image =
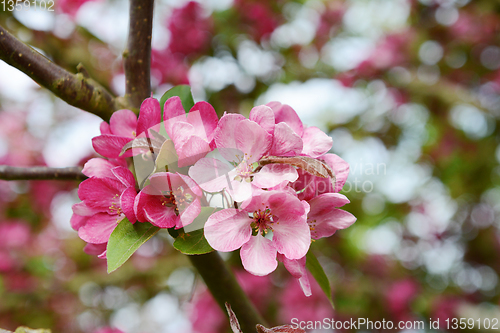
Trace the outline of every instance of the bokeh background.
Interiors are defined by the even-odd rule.
[[[190,83],[195,100],[207,100],[221,116],[224,111],[248,114],[253,106],[275,100],[291,105],[306,124],[320,127],[334,138],[332,151],[348,161],[352,170],[343,192],[352,202],[344,208],[359,218],[354,225],[312,245],[332,284],[336,310],[332,310],[318,286],[313,286],[313,296],[306,298],[295,280],[282,267],[267,277],[254,277],[243,271],[237,253],[225,256],[246,291],[268,321],[276,325],[290,323],[291,317],[306,320],[365,318],[372,320],[440,320],[444,332],[446,318],[499,319],[500,227],[500,0],[303,0],[206,0],[202,1],[156,0],[153,30],[152,79],[154,94],[158,98],[173,85]],[[144,245],[121,269],[108,276],[105,261],[83,253],[84,243],[70,227],[71,205],[78,202],[76,182],[46,181],[0,181],[0,327],[12,330],[21,325],[61,332],[111,333],[228,332],[228,323],[184,255],[173,250],[168,234],[160,233]],[[121,55],[126,43],[128,24],[128,2],[123,0],[55,0],[54,11],[36,9],[11,12],[0,7],[0,24],[72,73],[81,62],[93,78],[117,95],[124,95],[125,85]],[[56,167],[81,165],[94,155],[90,139],[99,134],[100,119],[66,104],[8,65],[0,61],[0,164],[20,166],[45,165]]]

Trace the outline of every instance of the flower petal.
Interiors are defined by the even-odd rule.
[[[229,183],[231,181],[229,173],[233,170],[233,166],[229,164],[214,158],[202,158],[195,163],[195,165],[190,168],[188,174],[203,190],[213,193],[223,190]]]
[[[74,214],[82,216],[91,216],[101,211],[98,210],[87,206],[84,201],[73,205],[72,208]]]
[[[83,249],[86,254],[91,255],[95,255],[99,256],[106,252],[107,244],[107,243],[96,244],[88,243]]]
[[[283,262],[285,267],[293,277],[299,280],[299,283],[306,297],[312,296],[311,287],[306,268],[306,257],[301,258],[296,260],[291,260],[287,259],[284,255],[278,254],[278,260]]]
[[[120,205],[123,212],[127,218],[131,223],[135,223],[136,222],[136,218],[134,210],[134,206],[135,198],[137,194],[135,188],[131,187],[130,187],[123,191],[123,192],[120,197]]]
[[[206,238],[209,244],[216,250],[226,252],[234,251],[239,248],[250,239],[252,232],[251,226],[252,220],[247,213],[239,210],[230,208],[216,212],[209,217],[205,225],[204,232]]]
[[[81,226],[85,224],[90,217],[88,216],[84,216],[78,215],[74,213],[71,217],[70,222],[71,227],[75,230],[78,231],[81,227]]]
[[[199,199],[196,199],[191,203],[184,208],[179,207],[179,220],[177,224],[176,229],[187,226],[188,225],[192,223],[196,217],[200,214],[201,210],[201,205]]]
[[[333,142],[332,138],[318,128],[316,127],[309,127],[304,130],[304,134],[302,136],[303,144],[303,148],[302,153],[313,158],[316,158],[321,156],[328,152],[332,147]]]
[[[107,178],[99,178],[91,177],[80,184],[78,191],[79,198],[90,208],[98,209],[101,211],[110,211],[111,206],[119,207],[119,197],[125,188],[120,182]]]
[[[349,171],[349,164],[344,160],[337,155],[333,154],[325,154],[322,158],[330,167],[334,172],[336,180],[335,185],[334,192],[339,192],[343,187],[348,177]]]
[[[275,115],[275,122],[277,123],[284,122],[288,124],[298,136],[302,137],[303,133],[303,126],[302,122],[297,114],[293,108],[286,104],[282,104],[278,102],[271,102],[265,105],[270,106]]]
[[[162,205],[162,201],[161,201],[159,196],[155,198],[150,198],[146,203],[143,208],[145,217],[149,222],[158,227],[163,228],[171,228],[176,226],[178,220],[178,216],[175,213],[174,207],[169,207]]]
[[[325,193],[311,200],[310,203],[311,209],[308,215],[308,223],[311,229],[311,236],[313,239],[317,239],[325,237],[329,237],[335,233],[339,229],[344,229],[350,226],[356,221],[356,217],[350,213],[340,209],[335,208],[343,205],[349,202],[349,201],[344,195],[336,193]]]
[[[269,133],[272,134],[274,130],[275,124],[275,119],[274,114],[271,108],[265,105],[261,105],[253,108],[252,109],[248,118],[258,124]]]
[[[111,162],[101,158],[92,158],[85,163],[82,173],[88,177],[94,176],[100,178],[104,177],[109,178],[115,178],[111,170],[113,168],[117,166]]]
[[[129,142],[133,140],[131,138],[120,136],[105,134],[107,135],[101,135],[93,138],[92,143],[94,150],[99,154],[105,157],[112,158],[116,158],[120,157],[121,149]]]
[[[108,242],[110,236],[113,231],[123,217],[123,215],[110,215],[106,213],[98,213],[89,218],[85,224],[81,226],[78,232],[79,237],[83,240],[89,243],[98,244]]]
[[[214,134],[214,138],[217,148],[229,148],[236,149],[235,131],[237,131],[237,128],[240,121],[245,120],[245,117],[239,114],[225,114],[220,120]],[[226,158],[228,157],[222,155]],[[223,153],[223,150],[220,152]]]
[[[116,179],[118,179],[124,186],[129,187],[135,187],[135,179],[131,171],[127,168],[120,166],[116,167],[115,167],[111,170]]]
[[[238,122],[234,136],[236,147],[233,147],[242,151],[248,159],[249,164],[259,160],[264,155],[268,152],[272,144],[272,136],[254,121],[246,119]]]
[[[117,136],[126,137],[132,139],[137,135],[136,131],[137,125],[137,116],[131,110],[123,109],[124,110],[119,110],[115,112],[111,115],[110,122],[110,130],[112,134]]]
[[[137,123],[137,131],[136,135],[138,136],[142,133],[148,129],[153,127],[161,122],[161,111],[159,101],[153,98],[147,98],[141,104],[139,117]]]
[[[289,259],[300,259],[306,255],[311,242],[311,236],[308,224],[304,222],[301,218],[296,219],[279,219],[278,223],[273,223],[273,241],[279,253],[284,254]]]
[[[178,162],[178,166],[182,168],[183,167],[195,164],[197,161],[206,156],[211,150],[209,143],[205,141],[201,138],[197,136],[191,136],[184,145],[177,150],[179,158]]]
[[[274,156],[294,156],[298,155],[302,152],[303,148],[303,141],[293,130],[288,124],[282,122],[275,125],[273,140],[271,151],[270,154]]]
[[[277,251],[272,241],[264,237],[260,233],[256,236],[252,236],[249,241],[244,244],[241,249],[240,254],[243,266],[248,272],[258,276],[264,276],[274,271],[277,267],[278,263],[276,259]]]
[[[208,103],[204,101],[200,101],[195,104],[191,109],[187,116],[187,121],[192,125],[193,125],[198,133],[197,135],[209,142],[213,140],[215,130],[217,126],[219,120],[217,115],[213,107]]]
[[[107,134],[112,134],[111,131],[109,124],[107,122],[103,121],[100,125],[100,131],[102,135]]]
[[[164,110],[163,119],[166,131],[170,138],[172,135],[172,127],[175,123],[180,122],[186,122],[185,110],[182,105],[181,99],[177,96],[173,96],[166,101],[164,105]]]
[[[253,190],[255,187],[252,186],[252,184],[244,180],[240,181],[236,180],[231,180],[227,185],[226,189],[233,200],[233,201],[240,202],[246,200],[252,196]]]
[[[284,164],[267,164],[253,177],[252,184],[258,187],[263,188],[271,188],[280,184],[285,181],[293,182],[297,180],[298,174],[296,170],[293,166]]]

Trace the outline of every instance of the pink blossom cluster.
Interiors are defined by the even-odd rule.
[[[151,62],[151,73],[157,84],[170,83],[176,85],[189,83],[188,73],[190,64],[189,60],[193,60],[203,54],[209,49],[211,38],[213,31],[213,19],[205,14],[203,6],[199,2],[190,1],[181,7],[174,9],[166,22],[166,27],[170,32],[170,38],[169,43],[164,49],[152,49]]]
[[[148,222],[160,228],[182,228],[192,223],[204,206],[208,206],[207,195],[221,194],[227,203],[209,216],[204,226],[205,238],[214,250],[229,252],[239,249],[244,268],[254,275],[263,276],[275,270],[280,260],[299,281],[305,293],[310,295],[310,286],[305,269],[306,255],[313,240],[333,235],[339,229],[345,229],[357,220],[352,214],[338,208],[348,203],[348,199],[340,193],[348,175],[349,165],[337,155],[328,153],[332,146],[332,139],[318,128],[304,126],[297,114],[290,106],[274,102],[252,108],[248,119],[239,114],[226,113],[219,120],[213,107],[205,102],[197,102],[186,115],[180,97],[172,97],[164,103],[163,124],[160,105],[154,98],[148,98],[142,103],[138,120],[133,111],[123,110],[115,112],[108,123],[102,122],[101,135],[93,139],[94,150],[108,159],[94,158],[86,163],[83,171],[89,178],[81,183],[78,192],[81,202],[73,206],[72,226],[88,244],[86,251],[105,257],[106,244],[117,223],[126,217],[132,223]],[[146,180],[138,184],[133,174],[127,167],[127,156],[151,157],[156,163]]]

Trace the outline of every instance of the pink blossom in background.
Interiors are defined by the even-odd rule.
[[[229,326],[229,322],[209,291],[205,289],[196,293],[192,301],[192,305],[189,310],[189,316],[192,326],[193,333],[219,333]]]
[[[7,272],[12,270],[17,264],[16,260],[6,251],[4,251],[0,249],[0,272]]]
[[[414,31],[408,30],[407,31],[390,34],[383,37],[379,42],[369,57],[358,65],[354,70],[356,76],[360,78],[371,78],[378,75],[382,71],[386,70],[393,67],[403,65],[410,60],[409,57],[410,43],[414,40]]]
[[[210,44],[212,28],[213,23],[211,17],[204,14],[202,6],[197,2],[191,1],[180,8],[174,9],[169,19],[167,26],[171,33],[170,42],[168,48],[173,54],[178,53],[184,56],[197,55],[201,54],[206,51]]]
[[[30,238],[30,229],[27,223],[22,221],[16,220],[4,220],[0,222],[0,248],[6,248],[4,249],[15,248],[20,248],[24,246],[29,242]]]
[[[152,49],[151,68],[151,75],[156,81],[157,85],[168,83],[175,85],[189,84],[188,74],[189,70],[189,66],[185,62],[183,56],[178,54],[173,54],[167,47],[163,50],[158,50]]]
[[[59,0],[55,1],[55,5],[56,10],[58,10],[64,13],[69,15],[74,18],[77,15],[78,11],[82,5],[90,1],[100,1],[98,0]]]
[[[333,318],[334,312],[330,303],[315,280],[309,275],[309,281],[311,281],[311,285],[312,295],[308,297],[305,296],[299,284],[296,280],[292,279],[288,281],[287,285],[283,288],[283,292],[279,298],[279,304],[278,313],[280,322],[285,323],[290,323],[292,318],[296,318],[300,321],[319,320],[321,321],[325,318]]]
[[[249,34],[255,41],[260,42],[260,40],[267,37],[278,27],[279,23],[282,19],[280,14],[274,12],[271,7],[272,2],[264,1],[242,0],[236,0],[234,5],[241,18],[241,22],[244,26],[245,30],[247,30]]]
[[[452,318],[456,318],[458,315],[457,309],[463,304],[464,304],[464,300],[457,296],[447,295],[439,295],[434,301],[431,307],[431,318],[435,320],[439,319],[441,329],[446,329],[446,320]]]
[[[402,320],[409,319],[410,309],[410,303],[414,300],[418,293],[420,288],[418,284],[414,280],[408,279],[404,279],[406,280],[397,281],[392,284],[387,290],[385,296],[387,304],[389,310],[395,318],[399,318]]]
[[[500,30],[500,25],[495,15],[482,14],[478,16],[478,13],[470,12],[463,10],[460,12],[458,20],[450,27],[449,31],[453,38],[463,42],[473,44],[488,43],[492,43],[494,38]]]
[[[344,2],[336,1],[330,1],[324,4],[328,6],[321,15],[319,23],[316,32],[315,43],[320,50],[330,39],[332,35],[335,35],[340,28],[342,24],[342,19],[346,9]]]
[[[27,166],[45,164],[45,163],[41,157],[40,151],[42,150],[42,142],[36,138],[28,131],[28,127],[26,121],[27,113],[20,111],[16,112],[9,111],[5,112],[0,112],[0,139],[5,140],[8,148],[6,155],[0,156],[0,164],[4,165]]]

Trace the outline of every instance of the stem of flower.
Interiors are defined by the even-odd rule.
[[[244,333],[252,333],[256,331],[256,325],[259,324],[267,325],[248,298],[236,280],[234,276],[218,253],[217,251],[201,255],[192,255],[188,256],[192,264],[198,271],[204,280],[206,285],[224,313],[226,313],[225,302],[229,303],[236,315]]]

